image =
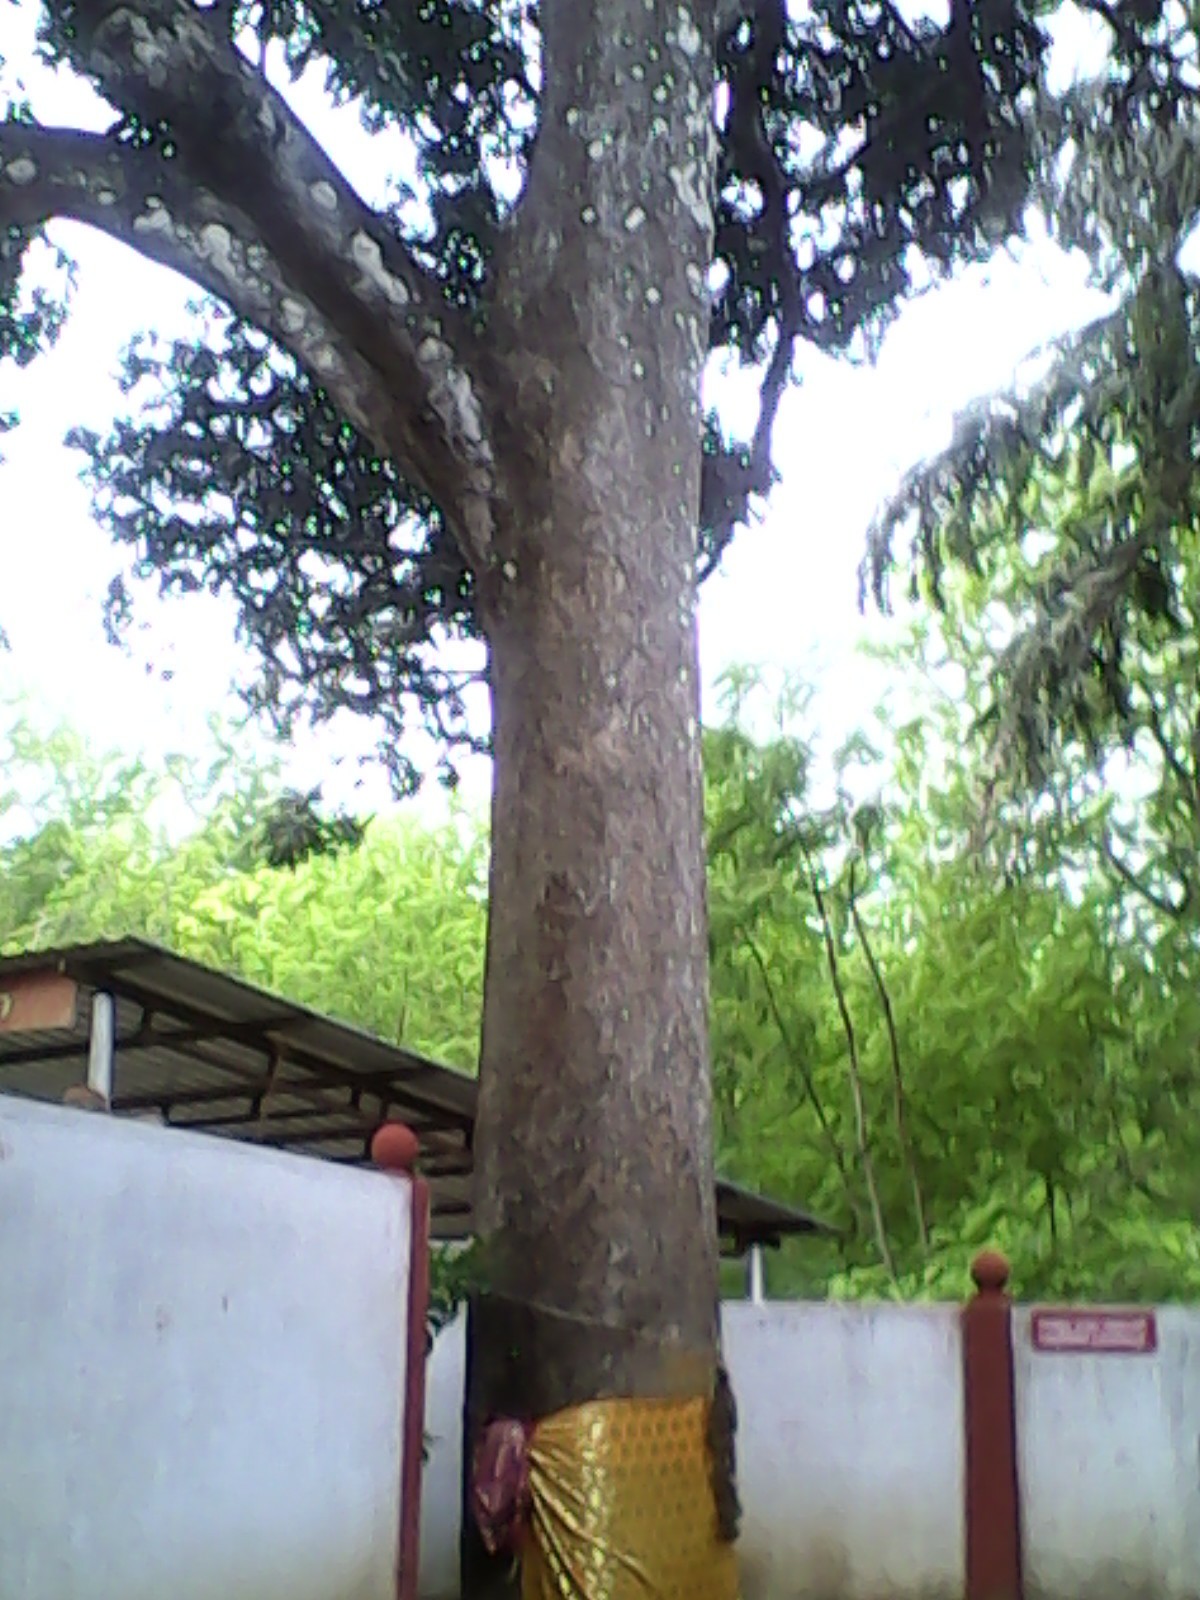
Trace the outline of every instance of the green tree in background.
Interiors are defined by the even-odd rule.
[[[946,451],[914,470],[880,518],[873,540],[871,575],[882,598],[894,567],[907,560],[915,591],[939,612],[900,658],[929,672],[955,699],[937,713],[958,750],[974,749],[953,771],[960,859],[1026,897],[1052,884],[1062,920],[1044,971],[1066,973],[1071,951],[1092,982],[1100,980],[1102,1029],[1087,1052],[1083,1038],[1064,1054],[1079,1078],[1058,1130],[1038,1146],[1046,1214],[1068,1219],[1075,1256],[1102,1263],[1104,1229],[1113,1230],[1111,1265],[1141,1286],[1194,1284],[1195,983],[1200,911],[1200,660],[1197,656],[1197,423],[1200,382],[1196,230],[1200,217],[1200,147],[1194,79],[1200,40],[1194,14],[1180,7],[1160,35],[1189,85],[1181,94],[1092,84],[1072,89],[1051,120],[1070,142],[1042,171],[1041,202],[1055,237],[1086,255],[1109,307],[1082,331],[1051,346],[1012,391],[969,408]],[[1074,981],[1062,992],[1053,1037],[1092,1015]],[[920,763],[930,755],[926,728],[911,734]],[[1145,1238],[1145,1268],[1130,1256],[1132,1237]],[[1107,12],[1114,27],[1130,14],[1122,7]],[[1077,1146],[1076,1126],[1094,1140]]]
[[[486,903],[486,836],[479,825],[461,814],[436,829],[404,817],[370,823],[354,847],[314,852],[293,866],[273,866],[264,857],[270,825],[287,796],[278,773],[240,763],[227,748],[208,761],[178,758],[160,773],[120,759],[98,759],[69,731],[46,735],[18,720],[3,739],[4,770],[21,803],[10,797],[0,816],[9,837],[0,851],[0,946],[5,952],[137,934],[453,1065],[472,1069],[477,1062]]]
[[[961,752],[968,707],[945,698],[890,734],[895,765],[875,800],[855,806],[846,792],[873,764],[865,740],[843,754],[841,785],[820,783],[807,731],[807,696],[792,689],[777,699],[751,674],[733,678],[724,721],[706,733],[713,1048],[718,1159],[722,1171],[826,1215],[843,1230],[836,1242],[797,1241],[770,1270],[774,1293],[961,1295],[970,1252],[993,1241],[1011,1250],[1023,1294],[1162,1299],[1200,1294],[1196,1231],[1200,1162],[1194,1041],[1200,1028],[1200,958],[1172,918],[1150,945],[1128,886],[1085,847],[1094,812],[1066,827],[1052,818],[1033,845],[1017,811],[1002,811],[987,850],[976,847],[975,773]],[[229,760],[153,773],[89,756],[80,741],[18,729],[6,746],[9,783],[37,799],[38,825],[11,809],[0,854],[0,909],[6,949],[139,932],[435,1057],[473,1070],[481,1011],[486,839],[468,817],[434,829],[407,817],[369,823],[359,844],[282,869],[260,860],[261,820],[279,796],[269,773],[245,774]],[[153,819],[173,793],[172,829]]]
[[[709,735],[714,1060],[723,1168],[812,1205],[844,1226],[840,1263],[807,1243],[792,1249],[774,1285],[841,1293],[961,1294],[970,1249],[997,1241],[1013,1252],[1023,1293],[1174,1298],[1197,1292],[1200,1261],[1194,1218],[1198,1088],[1194,1065],[1194,950],[1172,924],[1169,942],[1149,943],[1123,880],[1107,873],[1088,836],[1104,826],[1104,811],[1046,817],[1032,839],[1025,810],[999,811],[986,851],[978,846],[978,771],[969,757],[969,705],[944,697],[904,727],[879,730],[894,754],[881,798],[854,806],[844,785],[824,808],[810,802],[812,755],[792,706],[770,739],[754,741],[734,722]],[[842,754],[843,777],[871,754],[862,739]]]
[[[1084,253],[1109,306],[1082,330],[1049,345],[1010,391],[975,404],[959,419],[949,448],[915,468],[880,517],[871,542],[871,576],[882,599],[895,566],[907,563],[916,591],[949,610],[950,626],[975,629],[964,657],[987,663],[985,712],[996,779],[1033,787],[1069,787],[1125,746],[1141,745],[1162,770],[1159,801],[1196,840],[1195,785],[1200,702],[1197,698],[1195,580],[1200,502],[1200,286],[1195,233],[1200,221],[1200,112],[1195,84],[1200,38],[1195,14],[1181,6],[1162,15],[1159,37],[1177,75],[1077,85],[1048,115],[1045,136],[1060,155],[1042,166],[1037,198],[1052,235],[1064,248]],[[1138,859],[1134,870],[1148,892],[1170,905],[1194,894],[1194,844],[1178,853]],[[1115,29],[1131,25],[1137,7],[1097,7]],[[1118,863],[1128,860],[1110,832]]]

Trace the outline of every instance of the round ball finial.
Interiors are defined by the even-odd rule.
[[[971,1265],[971,1276],[979,1292],[1002,1292],[1008,1283],[1010,1276],[1010,1265],[1005,1255],[999,1251],[988,1249],[977,1254]]]
[[[371,1158],[375,1165],[383,1170],[410,1173],[415,1166],[419,1153],[419,1142],[415,1133],[404,1123],[397,1121],[388,1121],[378,1128],[371,1141]]]

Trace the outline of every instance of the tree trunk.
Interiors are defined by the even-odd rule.
[[[471,1412],[539,1417],[595,1397],[712,1393],[716,1347],[716,1252],[707,1043],[707,965],[695,609],[695,562],[700,470],[698,396],[707,325],[704,275],[711,248],[711,50],[685,9],[624,0],[605,6],[546,6],[546,101],[534,168],[500,281],[490,333],[509,401],[494,425],[498,476],[495,585],[484,601],[491,658],[495,757],[489,928],[479,1115],[475,1153],[477,1226],[486,1246],[487,1291],[476,1304]],[[467,1593],[489,1592],[478,1568]]]
[[[653,1352],[636,1380],[605,1364],[593,1374],[572,1355],[571,1399],[664,1381],[657,1351],[664,1343],[705,1353],[712,1349],[714,1290],[703,865],[689,536],[664,549],[663,525],[680,493],[666,462],[665,483],[655,483],[638,440],[614,437],[593,412],[591,439],[601,484],[588,484],[588,472],[561,468],[532,486],[526,515],[557,532],[523,574],[491,643],[496,774],[492,814],[491,902],[477,1162],[477,1212],[493,1286],[511,1300],[569,1318],[574,1328],[637,1332]],[[534,1411],[568,1399],[547,1394]]]

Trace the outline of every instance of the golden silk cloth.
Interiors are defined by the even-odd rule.
[[[529,1447],[530,1520],[522,1551],[522,1600],[738,1600],[735,1548],[718,1537],[707,1430],[709,1399],[617,1399],[592,1402],[539,1420]]]

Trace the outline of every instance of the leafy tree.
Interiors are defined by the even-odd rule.
[[[303,794],[290,790],[278,796],[260,825],[259,843],[266,861],[271,866],[295,866],[314,855],[329,854],[360,843],[364,832],[363,823],[344,812],[332,818],[323,817],[319,812],[320,787]]]
[[[405,780],[402,712],[417,707],[451,740],[468,736],[461,691],[438,648],[449,639],[486,641],[495,769],[476,1213],[493,1249],[482,1349],[518,1351],[508,1387],[482,1362],[477,1403],[539,1414],[599,1394],[706,1388],[714,1373],[715,1234],[712,1204],[700,781],[693,607],[695,582],[771,484],[770,430],[799,342],[863,353],[912,281],[984,252],[1017,227],[1035,155],[1027,113],[1040,91],[1045,45],[1034,0],[955,1],[944,24],[885,4],[726,0],[695,13],[679,3],[431,0],[403,9],[338,0],[196,5],[190,0],[44,0],[42,49],[96,88],[112,115],[101,132],[46,127],[22,104],[0,126],[1,340],[15,350],[52,332],[17,294],[21,258],[51,218],[74,217],[178,271],[217,300],[195,344],[134,350],[128,375],[150,406],[106,441],[86,438],[102,510],[143,569],[171,591],[205,585],[232,592],[263,671],[252,697],[282,718],[360,708],[380,716],[392,769]],[[270,50],[359,108],[380,149],[373,206],[347,181],[264,70]],[[750,439],[729,439],[717,415],[699,417],[698,382],[710,351],[756,365],[761,410]],[[1148,3],[1114,19],[1114,84],[1153,61],[1161,7]],[[391,161],[402,145],[415,157],[417,188],[407,195]]]
[[[140,935],[450,1064],[473,1069],[477,1060],[482,987],[487,844],[478,826],[461,816],[435,829],[403,817],[370,823],[352,846],[309,854],[296,865],[275,865],[263,851],[279,812],[295,809],[276,772],[239,762],[228,746],[211,759],[178,757],[158,773],[115,757],[99,758],[67,730],[45,734],[19,718],[4,739],[4,768],[9,783],[26,798],[0,808],[0,949],[8,951]]]
[[[966,736],[970,702],[942,700],[940,711],[902,731],[898,784],[912,807],[900,836],[909,865],[893,879],[896,908],[903,907],[911,957],[896,969],[895,1008],[915,1031],[914,1096],[943,1084],[938,1122],[956,1159],[948,1163],[972,1216],[1014,1250],[1025,1292],[1093,1297],[1177,1298],[1194,1291],[1197,1253],[1191,1221],[1196,1113],[1194,1072],[1187,1066],[1194,1026],[1188,984],[1194,953],[1147,939],[1144,919],[1130,915],[1130,888],[1104,870],[1103,845],[1110,809],[1096,800],[1092,779],[1050,804],[995,806],[987,841],[980,845],[977,776]],[[940,731],[943,775],[928,778]],[[966,1220],[964,1238],[980,1237]]]
[[[1114,749],[1144,738],[1186,785],[1196,722],[1171,713],[1163,702],[1164,673],[1188,684],[1197,521],[1198,303],[1192,239],[1200,213],[1200,155],[1196,76],[1200,39],[1192,13],[1168,7],[1154,23],[1152,54],[1137,71],[1077,87],[1042,116],[1046,152],[1035,194],[1058,243],[1085,254],[1110,307],[1091,323],[1041,352],[1031,375],[1009,392],[972,406],[959,420],[950,447],[912,472],[880,517],[872,539],[871,574],[878,598],[886,599],[889,573],[908,554],[913,584],[956,615],[955,574],[966,578],[969,614],[993,600],[987,718],[997,770],[1035,787],[1077,770],[1079,754],[1095,767]],[[1091,7],[1118,33],[1136,26],[1141,7]]]
[[[1079,848],[1095,818],[1083,818],[1066,853],[1054,828],[1027,852],[976,849],[972,766],[958,757],[964,712],[950,700],[894,732],[895,772],[875,806],[814,805],[805,695],[790,689],[761,736],[766,687],[746,674],[733,680],[727,717],[705,736],[717,1148],[722,1170],[834,1219],[840,1236],[789,1245],[771,1272],[774,1293],[959,1297],[972,1249],[997,1240],[1011,1251],[1023,1294],[1168,1300],[1200,1293],[1200,1252],[1195,1244],[1198,942],[1185,920],[1153,928],[1129,915],[1129,891]],[[140,933],[467,1070],[476,1067],[482,994],[486,841],[466,817],[434,830],[402,818],[370,823],[358,845],[281,868],[261,860],[259,819],[275,806],[277,778],[242,768],[228,752],[137,775],[129,762],[96,757],[68,734],[41,735],[18,722],[4,744],[6,780],[29,804],[5,809],[0,862],[0,917],[7,949]],[[453,1262],[438,1305],[443,1315],[481,1262]],[[833,985],[814,878],[834,941],[839,991]],[[866,1113],[863,1139],[852,1073]]]
[[[1080,846],[1104,815],[1077,817],[1070,836],[1054,819],[1031,844],[1024,814],[998,809],[988,850],[979,850],[976,775],[965,736],[969,708],[946,696],[888,735],[895,776],[880,775],[880,800],[855,807],[844,790],[826,810],[813,809],[802,703],[786,701],[766,742],[745,735],[745,706],[762,688],[742,680],[734,686],[742,720],[714,731],[707,746],[713,977],[713,1040],[722,1167],[811,1206],[843,1228],[835,1253],[805,1241],[781,1261],[773,1286],[839,1294],[962,1295],[971,1249],[998,1242],[1012,1252],[1022,1293],[1090,1298],[1183,1299],[1200,1283],[1200,1254],[1192,1225],[1197,1117],[1192,976],[1198,947],[1174,925],[1152,945],[1128,911],[1128,890]],[[869,747],[856,740],[843,761],[871,760]]]

